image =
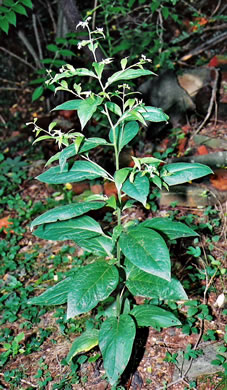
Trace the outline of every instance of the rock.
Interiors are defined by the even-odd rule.
[[[193,380],[200,376],[213,374],[217,372],[223,371],[222,366],[216,366],[211,364],[212,360],[216,359],[216,354],[218,354],[218,348],[224,344],[220,343],[211,344],[209,343],[202,348],[203,352],[203,355],[201,355],[196,359],[194,359],[191,367],[187,375],[188,381]],[[181,350],[177,359],[178,363],[178,367],[181,367],[183,362],[183,374],[189,366],[189,361],[183,360],[183,354]],[[173,382],[179,378],[179,370],[176,368],[173,375]],[[227,353],[220,353],[224,356],[227,357]]]

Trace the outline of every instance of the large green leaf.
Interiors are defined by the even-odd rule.
[[[102,301],[108,297],[116,287],[118,283],[119,277],[118,270],[114,265],[110,265],[103,261],[99,261],[80,268],[79,269],[73,278],[73,283],[70,290],[68,294],[67,307],[67,319],[71,318],[79,314],[87,312],[93,308],[97,305],[99,301]]]
[[[114,317],[110,317],[105,320],[102,325],[99,334],[99,343],[100,349],[102,353],[104,363],[104,367],[110,383],[112,386],[116,383],[126,367],[131,355],[134,339],[135,339],[136,329],[134,321],[129,315],[123,314],[118,318]]]
[[[28,301],[28,304],[45,305],[58,305],[66,303],[68,294],[71,288],[73,277],[69,277],[51,287],[39,296],[33,298]]]
[[[94,113],[97,109],[98,106],[102,103],[103,99],[99,97],[96,97],[92,96],[88,98],[83,100],[82,101],[79,107],[78,111],[78,115],[81,125],[82,130],[91,118]]]
[[[60,184],[72,182],[79,182],[87,179],[92,180],[101,177],[107,178],[107,173],[100,167],[88,161],[76,161],[70,169],[67,163],[61,173],[60,166],[53,167],[43,173],[37,177],[38,180],[49,184]]]
[[[82,101],[84,100],[81,99],[73,99],[75,100],[70,100],[59,105],[54,108],[54,110],[78,110],[80,106]]]
[[[125,262],[126,270],[126,274],[127,278],[126,285],[132,294],[136,296],[140,296],[150,298],[157,298],[161,300],[186,300],[187,296],[180,282],[173,276],[169,282],[163,279],[143,271],[130,262],[127,258]]]
[[[169,253],[168,249],[164,240],[158,233],[153,230],[147,228],[139,227],[129,229],[126,233],[122,233],[119,240],[120,246],[124,255],[136,266],[140,269],[153,275],[157,276],[166,280],[170,281],[170,273],[171,267]]]
[[[129,313],[135,318],[138,325],[139,326],[151,326],[155,328],[161,328],[159,327],[166,328],[181,325],[181,322],[170,312],[159,307],[152,305],[144,304],[146,305],[142,305],[134,307],[132,311]]]
[[[149,189],[150,183],[149,185],[149,180],[146,176],[142,176],[141,172],[140,174],[137,174],[133,182],[132,182],[128,179],[125,181],[122,187],[123,192],[124,192],[129,196],[134,199],[138,200],[140,202],[144,205],[144,208],[146,206],[147,198],[147,197],[149,193]]]
[[[155,74],[151,71],[144,69],[129,69],[125,70],[119,71],[115,73],[110,77],[108,79],[105,87],[106,87],[117,81],[122,80],[129,80],[143,76],[152,75],[154,75]]]
[[[73,357],[82,352],[86,352],[90,350],[95,347],[98,343],[99,330],[95,329],[90,329],[92,330],[87,330],[84,332],[78,337],[77,337],[73,343],[69,352],[66,359],[67,363],[70,363]]]
[[[122,126],[118,126],[115,131],[116,131],[118,148],[119,152],[122,150],[125,145],[126,145],[136,136],[140,129],[138,123],[135,121],[131,121],[126,124],[127,125]],[[114,142],[113,137],[113,131],[112,128],[109,134],[110,141],[113,143]]]
[[[162,218],[158,217],[156,218],[148,219],[141,223],[140,226],[151,228],[158,231],[163,233],[170,239],[176,239],[182,237],[199,236],[198,234],[186,225],[180,222],[175,222],[171,220],[168,218]]]
[[[207,166],[202,164],[196,163],[188,163],[178,162],[180,163],[175,163],[164,165],[166,166],[162,168],[161,175],[162,179],[170,186],[187,182],[213,173],[213,171]]]
[[[105,235],[98,235],[89,239],[83,240],[80,238],[76,241],[79,246],[89,252],[104,256],[108,255],[108,256],[112,257],[112,252],[114,244],[112,238]]]
[[[84,240],[90,239],[103,234],[103,232],[99,224],[92,218],[88,216],[84,216],[73,219],[64,221],[55,222],[46,224],[40,226],[35,230],[34,235],[40,238],[50,240],[73,240],[77,242]]]
[[[61,172],[64,169],[67,159],[71,158],[77,154],[81,154],[86,152],[100,145],[108,145],[108,143],[105,139],[96,137],[92,138],[89,138],[84,140],[81,145],[78,152],[77,153],[75,145],[74,143],[65,148],[60,152],[59,159],[59,163],[61,168]]]
[[[165,114],[161,108],[158,108],[150,106],[146,106],[142,108],[137,109],[139,110],[137,111],[142,114],[143,118],[147,121],[156,122],[168,121],[169,117],[167,114]]]
[[[36,226],[41,224],[59,221],[66,220],[76,217],[77,217],[86,213],[91,210],[94,210],[102,208],[105,204],[105,202],[97,202],[93,201],[91,202],[84,202],[73,204],[66,205],[54,208],[54,209],[49,210],[40,216],[35,219],[31,224],[31,229],[33,229],[35,225]]]

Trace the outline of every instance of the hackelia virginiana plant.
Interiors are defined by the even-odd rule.
[[[45,135],[39,136],[41,129],[34,122],[34,129],[38,137],[36,141],[52,138],[63,148],[46,163],[48,164],[59,159],[59,165],[51,167],[36,178],[40,181],[51,184],[63,184],[99,178],[114,183],[117,190],[117,197],[113,196],[94,195],[81,202],[58,207],[48,211],[34,220],[31,225],[35,235],[46,240],[71,240],[88,252],[96,256],[92,263],[75,268],[73,275],[56,284],[39,296],[30,300],[29,304],[46,305],[61,305],[67,303],[67,319],[71,318],[95,309],[99,305],[102,309],[102,323],[99,329],[88,329],[80,336],[76,338],[67,357],[69,363],[75,355],[98,346],[101,351],[107,376],[111,385],[115,386],[129,361],[134,343],[137,327],[151,326],[158,328],[180,325],[179,319],[172,313],[157,305],[147,303],[136,306],[132,296],[141,296],[150,299],[155,298],[160,302],[170,300],[174,301],[188,299],[180,282],[171,273],[171,261],[166,241],[182,237],[197,236],[197,233],[182,223],[174,222],[167,218],[152,218],[140,223],[133,221],[123,224],[122,212],[137,203],[146,208],[151,187],[156,186],[160,189],[192,180],[210,173],[210,169],[204,165],[183,163],[165,164],[160,160],[152,157],[134,158],[134,166],[119,168],[119,154],[139,132],[140,128],[139,124],[146,126],[147,122],[167,121],[168,117],[160,108],[146,106],[130,89],[126,81],[144,76],[152,77],[154,73],[143,68],[144,63],[151,62],[143,56],[136,64],[128,65],[128,58],[123,58],[120,63],[121,68],[105,80],[103,73],[106,65],[113,61],[111,57],[100,62],[96,61],[95,53],[99,38],[104,36],[103,30],[90,31],[88,20],[79,24],[88,30],[89,39],[81,42],[80,46],[88,45],[94,56],[92,69],[82,68],[76,69],[71,65],[62,66],[61,71],[47,82],[56,85],[55,91],[62,90],[70,92],[75,98],[57,106],[54,110],[76,110],[81,126],[81,132],[70,132],[66,134],[56,129],[56,123],[51,124]],[[109,127],[105,138],[94,137],[86,139],[82,131],[97,110],[107,119]],[[103,167],[97,164],[89,155],[89,151],[100,145],[104,148],[112,148],[115,161],[115,173],[110,173]],[[88,211],[100,209],[105,206],[111,207],[116,218],[116,225],[111,232],[104,233],[100,224],[88,215]],[[83,91],[83,77],[90,77],[96,80],[98,84],[96,91]],[[66,79],[82,78],[81,83],[74,83],[70,89]],[[77,160],[69,164],[67,160],[80,156]]]

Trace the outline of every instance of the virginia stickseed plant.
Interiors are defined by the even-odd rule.
[[[112,62],[112,57],[97,63],[95,54],[99,40],[104,34],[102,29],[90,30],[88,20],[79,24],[88,30],[88,39],[79,43],[81,47],[87,45],[93,54],[94,60],[91,71],[85,68],[76,69],[70,65],[63,66],[59,73],[50,78],[48,83],[56,85],[55,91],[63,90],[72,93],[75,98],[57,106],[54,110],[76,110],[82,130],[97,111],[107,118],[109,125],[106,138],[87,138],[80,132],[63,133],[56,128],[56,123],[52,122],[43,136],[39,136],[36,141],[52,138],[56,140],[62,149],[48,161],[48,164],[59,159],[59,165],[52,167],[37,177],[39,181],[51,184],[72,183],[100,178],[115,184],[117,191],[117,198],[100,195],[91,196],[84,202],[57,207],[44,213],[32,222],[31,228],[37,227],[34,233],[37,237],[49,240],[72,240],[82,248],[96,256],[92,263],[75,268],[74,274],[53,286],[38,297],[31,299],[28,303],[38,305],[61,305],[67,303],[67,318],[73,318],[94,309],[100,302],[104,308],[100,329],[88,329],[74,341],[67,357],[67,363],[76,355],[98,346],[101,352],[108,381],[115,388],[130,359],[135,338],[137,327],[153,327],[158,328],[175,326],[181,324],[178,318],[169,311],[150,303],[136,305],[133,296],[156,298],[156,302],[186,300],[187,296],[180,282],[171,273],[171,263],[166,241],[182,237],[197,236],[195,232],[183,223],[174,222],[167,218],[158,218],[148,219],[141,223],[133,221],[122,224],[122,212],[138,201],[145,207],[152,186],[156,186],[160,189],[192,180],[211,173],[210,168],[203,165],[182,163],[164,164],[161,160],[151,157],[137,158],[133,156],[134,166],[119,169],[119,155],[122,150],[138,133],[140,128],[139,123],[145,126],[148,121],[155,122],[167,121],[168,117],[161,109],[147,106],[131,92],[128,85],[117,83],[145,76],[153,76],[153,72],[143,68],[144,63],[149,62],[144,56],[135,64],[127,67],[127,57],[121,60],[121,69],[105,80],[102,74],[106,65]],[[116,172],[112,175],[90,158],[89,151],[100,145],[113,148]],[[96,210],[105,206],[112,207],[117,222],[113,230],[105,234],[98,222],[86,214],[91,210]],[[71,89],[66,80],[75,78],[87,76],[96,80],[98,84],[96,92],[84,91],[81,84],[74,83]],[[36,137],[43,130],[34,123]],[[76,155],[81,157],[74,162],[70,159]]]

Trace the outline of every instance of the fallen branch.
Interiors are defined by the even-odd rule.
[[[21,40],[33,58],[37,67],[39,68],[43,68],[42,67],[40,63],[40,60],[37,55],[34,49],[28,40],[25,36],[23,32],[20,30],[19,29],[18,36]]]
[[[35,67],[22,58],[8,50],[2,47],[0,47],[0,51],[1,50],[5,52],[9,55],[24,63],[26,65],[35,71],[36,69]]]
[[[217,117],[217,102],[216,100],[218,83],[219,75],[219,73],[217,69],[215,69],[215,77],[212,88],[212,92],[210,100],[208,109],[207,114],[206,116],[193,135],[194,136],[200,132],[204,125],[210,117],[212,112],[213,107],[215,104],[215,113]]]
[[[40,60],[44,58],[43,57],[42,49],[40,41],[37,27],[37,23],[35,14],[33,14],[32,17],[33,27],[35,35],[37,45],[38,49],[39,55]]]
[[[201,53],[219,43],[223,41],[227,38],[227,32],[225,32],[221,34],[212,38],[201,45],[187,54],[180,58],[180,61],[186,61],[190,59],[192,57]]]

